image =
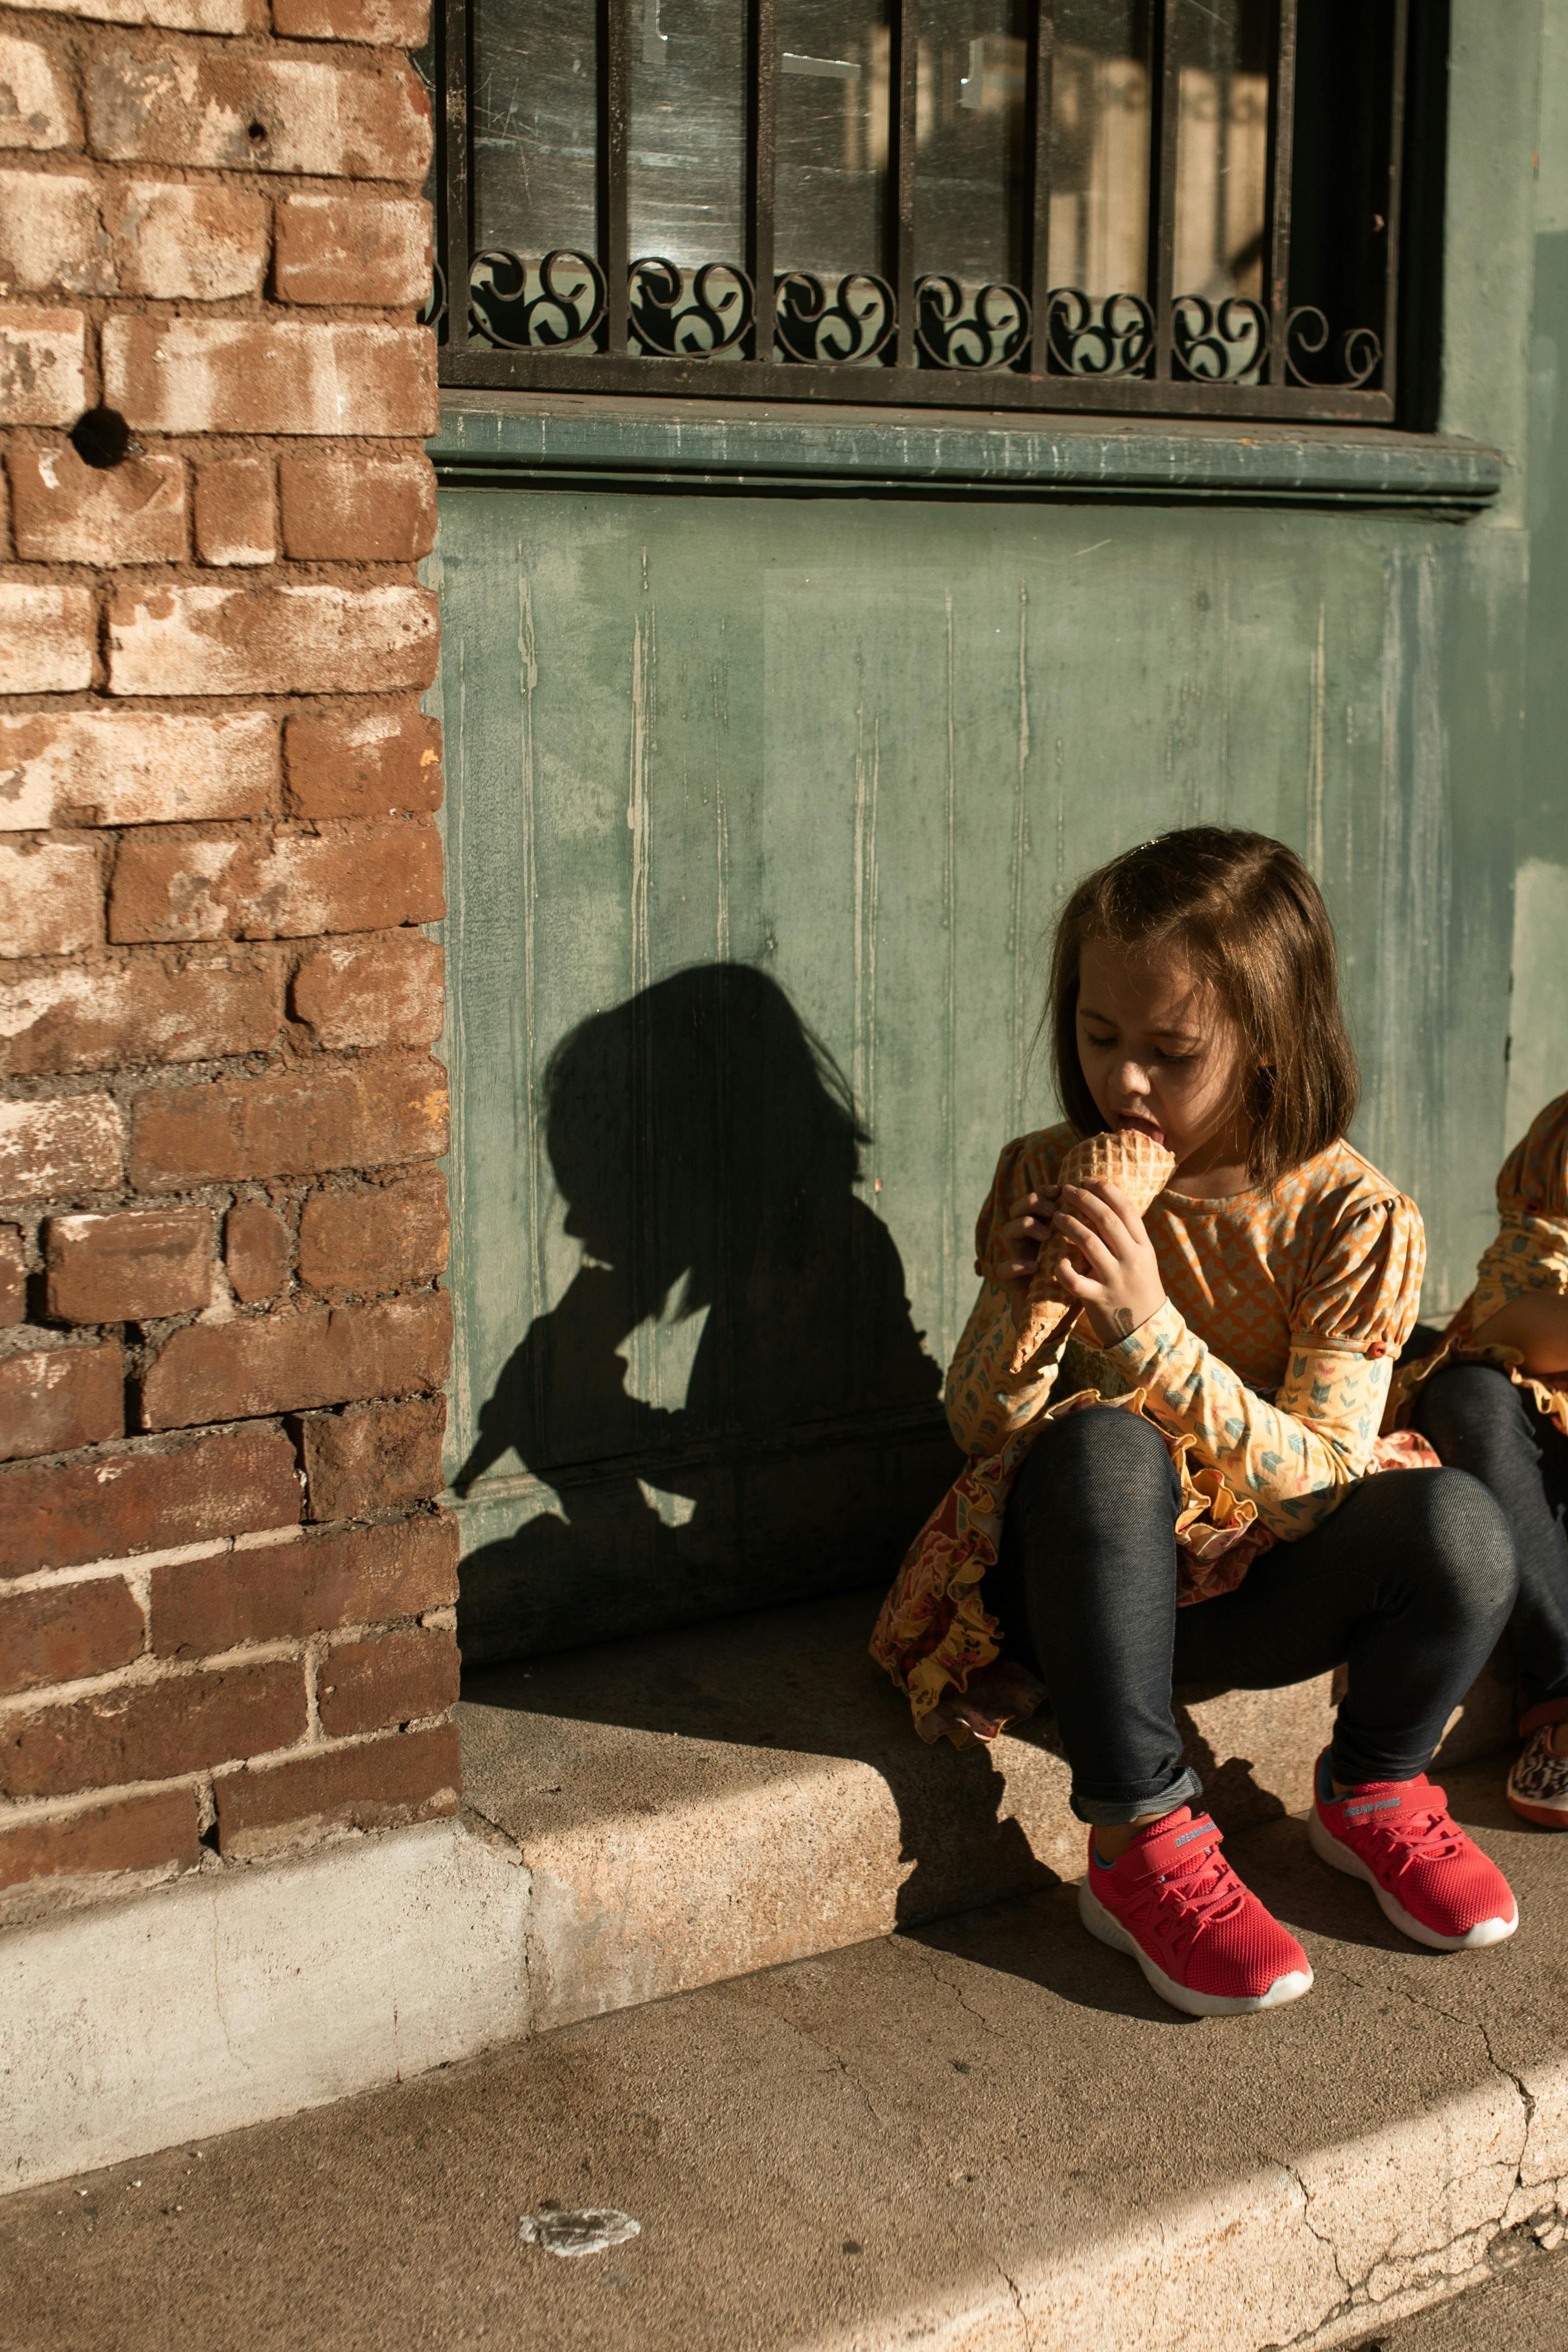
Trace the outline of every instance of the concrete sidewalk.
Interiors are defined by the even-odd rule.
[[[1316,1864],[1292,1819],[1238,1834],[1231,1851],[1254,1885],[1305,1937],[1319,1976],[1312,1997],[1247,2021],[1184,2020],[1152,1999],[1134,1969],[1083,1936],[1065,1888],[577,2025],[402,2086],[13,2199],[0,2208],[0,2345],[26,2352],[367,2352],[497,2345],[544,2352],[869,2352],[915,2342],[938,2352],[1222,2352],[1374,2341],[1406,2310],[1559,2236],[1568,2158],[1568,1850],[1509,1822],[1495,1761],[1451,1776],[1456,1806],[1514,1876],[1524,1920],[1511,1943],[1479,1955],[1434,1956],[1400,1943],[1363,1889]],[[569,2260],[518,2240],[518,2218],[553,2206],[619,2208],[642,2231],[605,2252]]]

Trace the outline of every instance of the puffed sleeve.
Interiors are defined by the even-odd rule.
[[[1480,1260],[1470,1310],[1470,1328],[1478,1328],[1519,1297],[1536,1290],[1568,1296],[1568,1097],[1566,1093],[1547,1105],[1505,1162],[1498,1181],[1499,1233]]]
[[[944,1406],[956,1441],[972,1457],[992,1454],[1032,1417],[1051,1394],[1067,1333],[1065,1326],[1017,1375],[1010,1370],[1019,1328],[1012,1297],[997,1276],[999,1228],[1017,1214],[1027,1192],[1054,1181],[1069,1138],[1057,1129],[1016,1139],[1004,1148],[976,1227],[976,1270],[982,1285],[946,1375]]]
[[[1425,1261],[1424,1229],[1415,1203],[1391,1191],[1350,1205],[1331,1219],[1301,1294],[1291,1305],[1291,1343],[1284,1377],[1272,1401],[1250,1390],[1187,1326],[1168,1300],[1148,1323],[1108,1353],[1121,1360],[1124,1377],[1150,1384],[1152,1403],[1179,1429],[1194,1435],[1197,1455],[1256,1500],[1261,1519],[1278,1538],[1287,1541],[1310,1532],[1366,1472],[1382,1419],[1395,1361],[1415,1322]]]

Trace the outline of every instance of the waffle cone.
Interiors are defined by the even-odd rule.
[[[1082,1184],[1092,1181],[1110,1181],[1127,1193],[1142,1216],[1168,1181],[1176,1165],[1172,1152],[1143,1133],[1106,1131],[1082,1139],[1067,1152],[1059,1173],[1061,1182]],[[1051,1294],[1051,1276],[1043,1263],[1030,1286],[1024,1320],[1014,1349],[1011,1369],[1015,1376],[1022,1371],[1038,1351],[1077,1311]]]

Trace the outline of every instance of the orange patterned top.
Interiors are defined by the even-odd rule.
[[[1517,1298],[1535,1291],[1568,1296],[1568,1093],[1549,1101],[1510,1155],[1498,1177],[1499,1233],[1479,1260],[1474,1289],[1453,1316],[1438,1350],[1406,1369],[1396,1384],[1388,1416],[1395,1424],[1407,1419],[1413,1400],[1424,1381],[1446,1365],[1461,1360],[1489,1361],[1508,1371],[1515,1383],[1528,1389],[1539,1407],[1568,1435],[1568,1391],[1524,1372],[1518,1349],[1473,1340],[1473,1332]]]
[[[993,1276],[996,1234],[1030,1191],[1053,1182],[1076,1134],[1066,1124],[1012,1141],[1003,1151],[977,1229],[977,1265],[983,1286],[948,1373],[945,1401],[955,1436],[971,1457],[994,1454],[1040,1413],[1059,1379],[1111,1398],[1142,1389],[1148,1416],[1190,1441],[1194,1459],[1255,1502],[1259,1519],[1278,1540],[1310,1533],[1368,1470],[1396,1357],[1416,1321],[1426,1249],[1419,1211],[1346,1142],[1336,1143],[1269,1188],[1214,1201],[1163,1192],[1144,1218],[1167,1293],[1162,1308],[1130,1337],[1103,1350],[1080,1339],[1049,1345],[1015,1377],[1008,1370],[1017,1330],[1010,1298]]]

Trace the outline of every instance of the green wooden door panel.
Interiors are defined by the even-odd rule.
[[[1304,848],[1335,908],[1368,1087],[1358,1139],[1427,1209],[1437,1303],[1460,1296],[1479,1243],[1500,1139],[1523,570],[1517,533],[1399,516],[839,496],[800,498],[518,485],[444,491],[439,552],[447,742],[456,1357],[450,1467],[465,1491],[464,1644],[472,1657],[542,1648],[883,1575],[951,1468],[936,1404],[938,1375],[973,1297],[972,1223],[1002,1140],[1052,1114],[1044,1066],[1030,1066],[1050,918],[1076,875],[1129,842],[1199,817],[1255,824]],[[846,1096],[867,1133],[853,1176]]]

